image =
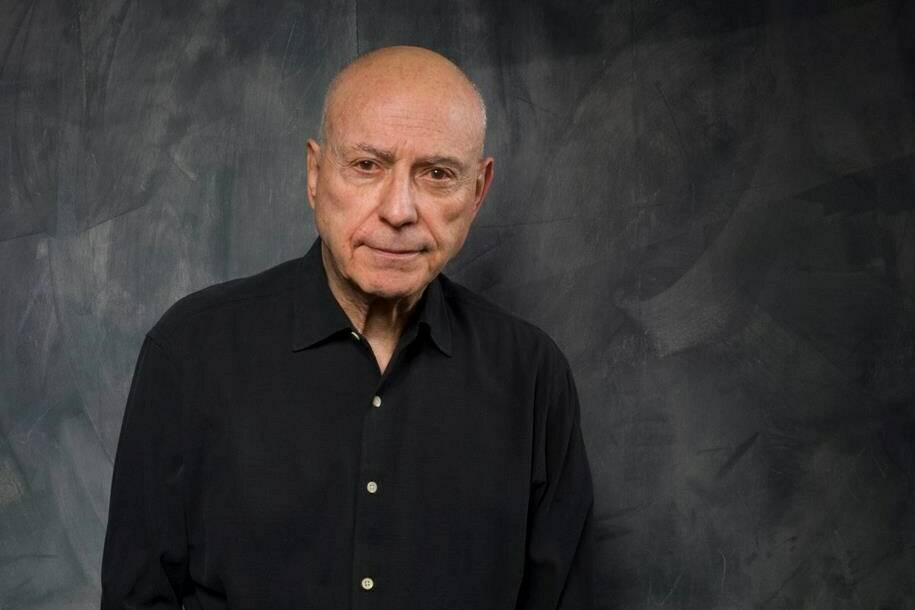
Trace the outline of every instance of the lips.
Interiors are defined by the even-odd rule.
[[[368,247],[384,254],[397,255],[408,255],[417,253],[423,249],[421,248],[413,248],[391,247],[382,247],[369,244],[364,244]]]

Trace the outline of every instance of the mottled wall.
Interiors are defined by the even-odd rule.
[[[532,2],[457,1],[328,2],[1,0],[0,10],[0,609],[86,609],[95,607],[112,463],[128,385],[143,334],[171,302],[192,290],[300,255],[316,233],[304,197],[304,139],[315,132],[323,90],[334,71],[361,51],[392,43],[418,43],[443,51],[466,67],[488,98],[497,180],[463,252],[448,268],[449,275],[548,330],[566,351],[577,377],[597,494],[601,607],[879,609],[915,607],[915,2],[710,2]]]

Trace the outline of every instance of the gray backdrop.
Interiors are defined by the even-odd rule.
[[[305,198],[304,139],[316,130],[323,90],[333,73],[359,52],[391,43],[417,43],[437,49],[464,65],[488,99],[497,180],[463,251],[446,273],[548,331],[573,363],[582,401],[582,421],[595,479],[601,608],[732,608],[915,609],[915,8],[912,3],[772,0],[768,2],[659,1],[514,3],[422,0],[332,2],[1,0],[0,13],[0,609],[87,609],[96,606],[112,461],[129,382],[143,334],[171,302],[190,291],[301,255],[316,233]]]

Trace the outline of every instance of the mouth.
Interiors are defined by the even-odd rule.
[[[378,247],[367,244],[363,244],[368,248],[376,255],[386,258],[398,260],[403,260],[411,258],[418,255],[422,252],[422,249],[401,249],[403,248],[391,249]]]

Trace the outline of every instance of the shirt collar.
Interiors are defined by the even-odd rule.
[[[293,313],[294,317],[292,349],[296,351],[307,348],[340,332],[353,330],[352,324],[331,291],[323,264],[321,252],[321,240],[319,236],[296,266],[293,291],[294,297]],[[446,355],[451,356],[452,342],[450,319],[441,285],[441,278],[437,276],[426,288],[415,312],[416,325],[426,328],[436,347]]]

